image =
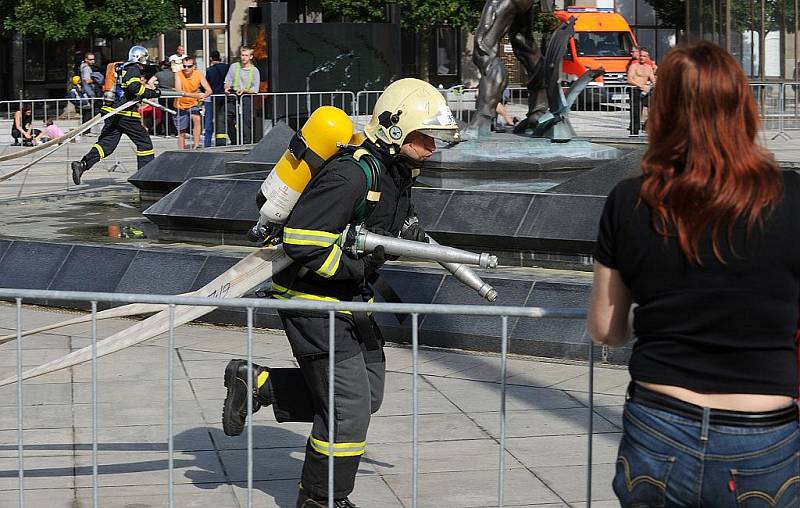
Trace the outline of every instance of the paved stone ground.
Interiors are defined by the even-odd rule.
[[[125,136],[115,154],[97,164],[84,178],[85,183],[77,187],[72,184],[68,171],[69,161],[80,159],[96,141],[96,137],[83,136],[78,143],[69,143],[60,150],[29,170],[6,181],[0,182],[0,202],[11,199],[50,196],[77,193],[83,194],[110,191],[130,192],[131,188],[125,181],[137,170],[133,145]],[[602,113],[578,111],[572,113],[571,118],[576,130],[579,134],[601,143],[646,143],[646,137],[630,138],[626,130],[628,120],[624,114],[606,112]],[[779,161],[796,164],[800,169],[800,145],[795,140],[800,138],[800,131],[787,131],[793,139],[773,138],[776,132],[771,130],[764,130],[761,135],[762,143],[773,153]],[[0,163],[0,176],[33,160],[35,156],[28,156]],[[153,137],[156,154],[177,148],[175,138]],[[0,156],[21,149],[4,144],[0,148]],[[122,167],[110,172],[115,162],[122,162]]]
[[[499,449],[499,356],[440,350],[423,350],[419,356],[420,458],[418,507],[496,507]],[[587,451],[587,365],[516,357],[509,359],[505,497],[506,506],[584,506]],[[167,423],[167,337],[162,337],[98,360],[99,492],[101,507],[141,508],[166,505],[168,484]],[[246,329],[191,325],[176,329],[175,371],[174,484],[175,506],[239,507],[246,504],[246,437],[228,438],[221,430],[221,407],[225,392],[220,378],[228,359],[246,354]],[[55,508],[92,506],[91,372],[88,364],[24,382],[25,499],[28,506]],[[385,402],[373,419],[353,499],[365,507],[411,506],[411,350],[391,345],[386,350],[388,369]],[[270,410],[261,410],[254,419],[254,506],[293,507],[309,424],[276,424]],[[594,447],[593,506],[616,506],[611,487],[627,371],[600,367],[595,372],[596,405]],[[16,506],[18,487],[16,385],[0,388],[0,506]],[[85,323],[23,339],[23,366],[34,366],[91,343],[90,325]],[[274,366],[294,365],[286,339],[280,331],[255,330],[253,348],[256,362]],[[66,319],[73,315],[52,309],[24,307],[23,329]],[[0,345],[0,377],[15,373],[16,343]],[[122,319],[98,323],[100,339],[129,326],[135,321]],[[16,322],[14,305],[0,304],[0,329],[13,331]]]

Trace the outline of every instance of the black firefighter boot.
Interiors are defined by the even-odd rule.
[[[70,164],[71,168],[72,178],[75,185],[81,185],[81,177],[84,172],[87,171],[86,163],[82,160],[80,161],[75,161]]]
[[[241,434],[244,428],[247,416],[247,402],[248,398],[247,383],[248,367],[247,360],[235,359],[229,362],[225,371],[224,385],[227,389],[227,394],[224,402],[222,419],[224,433],[229,436],[236,436]],[[269,406],[272,402],[268,385],[269,369],[252,363],[252,369],[250,373],[252,377],[252,413],[256,412],[263,406]]]
[[[301,489],[298,498],[296,508],[327,508],[327,497],[322,498],[314,496],[311,496]],[[334,500],[334,508],[359,508],[347,498]]]

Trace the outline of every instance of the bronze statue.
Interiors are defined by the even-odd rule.
[[[499,45],[503,36],[508,33],[514,55],[525,67],[528,77],[528,115],[515,127],[514,132],[518,133],[530,128],[534,129],[534,137],[548,137],[554,141],[568,141],[575,135],[567,119],[567,114],[578,95],[593,79],[603,73],[602,69],[588,71],[571,86],[566,96],[561,90],[560,77],[561,64],[570,39],[574,34],[574,18],[560,26],[551,36],[544,57],[537,46],[528,44],[528,36],[531,30],[531,11],[536,0],[488,0],[483,8],[479,24],[475,32],[473,60],[481,73],[478,96],[476,100],[476,112],[468,131],[474,136],[485,136],[491,134],[491,124],[496,112],[497,105],[507,84],[507,71],[498,54]],[[539,0],[542,12],[553,12],[552,0]]]

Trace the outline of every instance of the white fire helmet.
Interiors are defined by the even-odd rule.
[[[413,78],[405,78],[394,82],[387,87],[376,102],[371,119],[364,128],[365,135],[372,142],[380,141],[397,149],[401,146],[409,133],[416,131],[447,142],[457,142],[462,140],[457,123],[441,92],[427,82]]]

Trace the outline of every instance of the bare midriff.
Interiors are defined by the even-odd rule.
[[[638,384],[648,389],[695,405],[717,409],[744,412],[759,412],[770,411],[784,408],[795,402],[790,396],[777,395],[720,393],[705,393],[697,392],[684,388],[675,386],[649,383],[636,381]]]

